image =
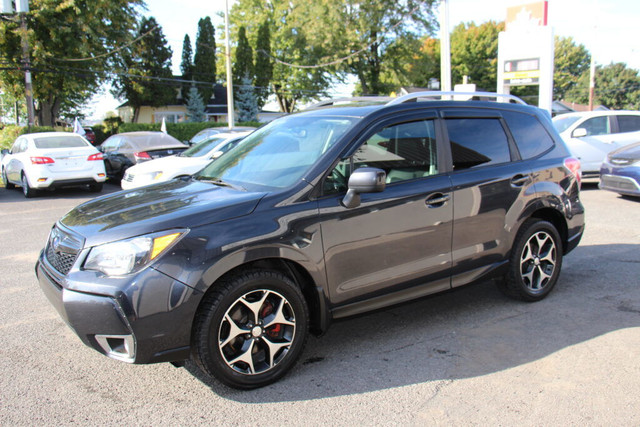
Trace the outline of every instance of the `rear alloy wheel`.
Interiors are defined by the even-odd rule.
[[[2,178],[4,185],[5,189],[9,190],[15,188],[15,186],[14,184],[9,182],[5,171],[3,168],[2,173]]]
[[[291,368],[301,353],[308,333],[308,309],[300,289],[286,276],[279,272],[267,270],[252,270],[236,275],[227,281],[212,285],[216,288],[206,296],[196,319],[194,331],[194,359],[203,370],[225,384],[234,388],[247,389],[264,386],[278,380]]]
[[[24,196],[27,198],[32,198],[37,196],[37,190],[30,187],[29,184],[26,174],[25,175],[23,171],[21,179],[21,184]]]
[[[562,261],[562,244],[559,234],[554,226],[549,222],[531,218],[524,223],[517,235],[510,261],[509,272],[499,284],[499,288],[506,294],[512,297],[528,301],[537,301],[543,299],[552,289],[556,283],[560,272]]]

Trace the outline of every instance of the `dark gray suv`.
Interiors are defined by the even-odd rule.
[[[288,371],[300,356],[308,333],[322,334],[332,320],[407,301],[479,281],[495,279],[504,293],[530,302],[544,298],[556,284],[564,255],[577,246],[584,229],[584,210],[579,198],[580,164],[568,151],[543,110],[513,103],[477,101],[423,101],[415,94],[381,105],[322,108],[281,118],[252,133],[245,141],[194,176],[96,198],[75,208],[55,224],[36,267],[41,289],[85,344],[110,357],[132,363],[175,362],[191,358],[207,373],[236,388],[252,388],[272,383]]]

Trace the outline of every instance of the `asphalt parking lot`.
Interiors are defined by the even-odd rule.
[[[245,392],[233,390],[205,378],[191,362],[179,369],[169,364],[131,365],[113,361],[84,346],[60,318],[39,289],[33,267],[52,224],[72,207],[95,196],[83,189],[65,190],[26,200],[19,190],[0,190],[0,325],[2,341],[0,348],[0,420],[2,425],[357,425],[640,425],[640,217],[640,200],[626,199],[590,184],[585,186],[581,195],[587,211],[587,231],[579,247],[566,257],[557,287],[546,300],[531,304],[514,301],[502,296],[491,282],[335,323],[324,337],[310,339],[298,365],[280,382],[261,389]],[[105,185],[105,192],[118,190],[114,185]]]

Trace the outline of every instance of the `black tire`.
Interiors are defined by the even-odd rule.
[[[195,320],[192,339],[192,358],[202,370],[230,387],[241,389],[250,389],[264,386],[279,380],[293,366],[303,350],[308,334],[308,308],[302,292],[290,278],[277,271],[256,269],[241,272],[214,285],[204,298]]]
[[[544,298],[551,292],[557,281],[561,269],[563,252],[561,237],[552,223],[535,218],[531,218],[524,222],[516,237],[510,258],[509,271],[502,279],[497,282],[500,290],[510,297],[530,302],[538,301]]]
[[[21,184],[24,196],[27,198],[32,198],[37,196],[38,195],[38,191],[37,190],[30,187],[28,181],[27,177],[23,172],[21,176]]]
[[[9,190],[15,188],[15,184],[9,182],[4,169],[2,171],[2,178],[4,185],[5,189]]]
[[[89,184],[89,190],[92,192],[97,193],[102,191],[103,187],[103,183],[96,183],[92,184]]]

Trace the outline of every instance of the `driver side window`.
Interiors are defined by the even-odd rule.
[[[324,194],[336,194],[346,191],[349,177],[352,171],[362,167],[372,167],[381,169],[385,171],[387,184],[391,184],[430,176],[438,173],[437,151],[434,120],[421,120],[388,126],[381,129],[367,139],[350,158],[342,160],[334,169],[325,181]]]

